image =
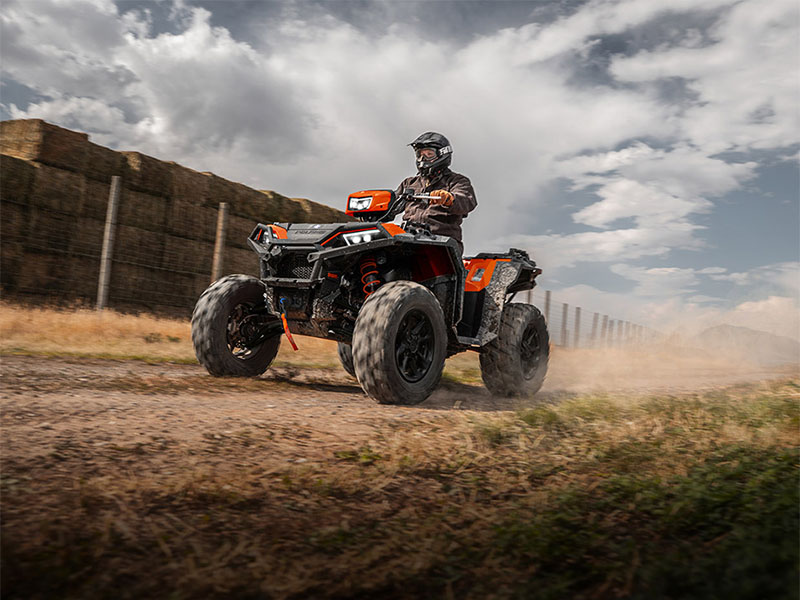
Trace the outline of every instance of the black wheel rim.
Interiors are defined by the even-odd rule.
[[[526,380],[533,378],[538,368],[541,357],[541,347],[539,334],[536,328],[535,324],[530,324],[525,330],[523,334],[520,346],[520,354],[523,370],[523,374]]]
[[[399,326],[395,343],[395,351],[396,363],[400,374],[408,383],[415,383],[423,379],[430,369],[433,362],[434,348],[434,335],[432,323],[426,314],[418,310],[412,310],[404,317]]]
[[[262,338],[261,329],[261,316],[253,313],[254,305],[243,303],[236,306],[229,315],[227,325],[227,345],[232,355],[239,360],[246,360],[259,350],[261,344],[257,341]]]

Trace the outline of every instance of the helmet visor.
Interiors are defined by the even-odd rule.
[[[436,148],[428,147],[423,147],[415,150],[415,154],[417,159],[421,160],[430,161],[436,159],[438,155],[438,152]]]

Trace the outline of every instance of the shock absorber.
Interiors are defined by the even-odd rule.
[[[377,263],[375,259],[371,257],[365,257],[360,264],[360,270],[362,275],[361,280],[363,287],[363,291],[366,297],[373,293],[381,284],[377,267]]]

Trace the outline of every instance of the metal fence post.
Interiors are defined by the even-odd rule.
[[[573,347],[577,348],[580,347],[580,330],[581,312],[581,308],[576,306],[575,309],[575,313],[574,340]]]
[[[220,202],[219,207],[216,232],[216,237],[213,257],[211,281],[212,283],[221,277],[223,268],[224,253],[225,245],[227,223],[228,205],[226,202]]]
[[[98,281],[97,301],[96,306],[97,310],[102,310],[106,307],[108,298],[110,281],[110,276],[117,216],[119,201],[121,190],[121,176],[112,176],[107,211],[101,255],[100,270]]]
[[[547,290],[545,293],[545,298],[544,313],[546,322],[549,323],[550,321],[550,315],[551,295],[551,291]]]
[[[563,303],[562,313],[561,334],[561,343],[564,347],[568,347],[568,333],[567,329],[568,315],[568,310],[569,306],[567,303]]]

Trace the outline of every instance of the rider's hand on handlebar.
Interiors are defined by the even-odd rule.
[[[441,190],[435,190],[430,192],[431,199],[430,200],[430,205],[436,205],[440,204],[445,207],[449,207],[453,205],[454,198],[453,194],[446,190],[439,189]]]

